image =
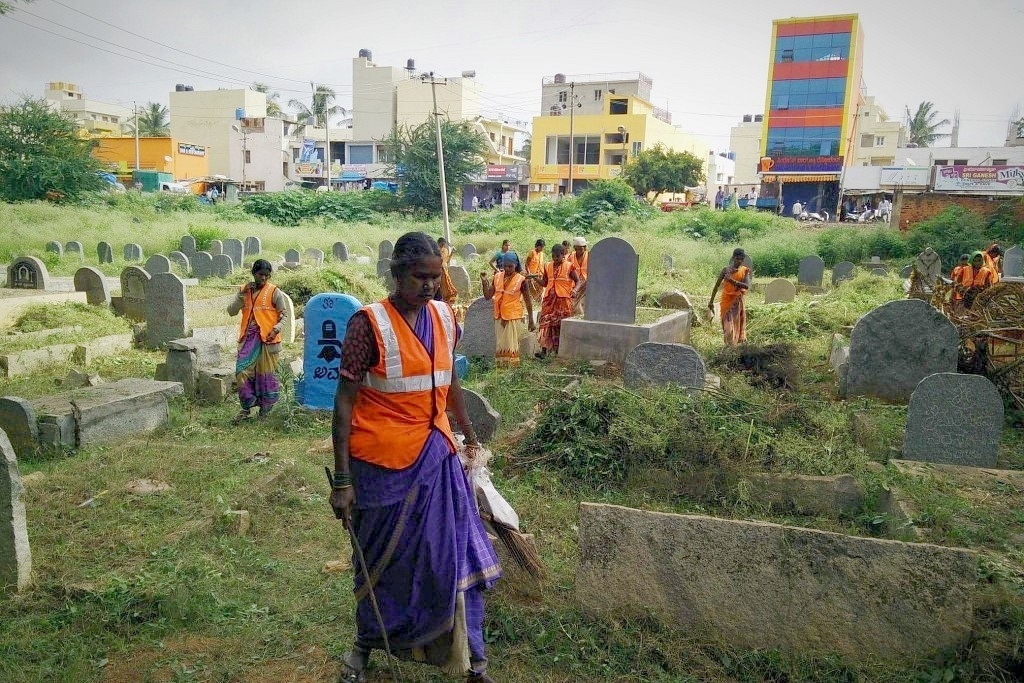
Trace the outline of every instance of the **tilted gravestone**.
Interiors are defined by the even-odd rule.
[[[341,364],[343,343],[350,318],[362,307],[361,303],[351,295],[330,293],[315,295],[306,305],[304,313],[304,337],[303,374],[301,394],[301,404],[308,408],[326,410],[333,408]]]
[[[461,252],[463,259],[469,259],[472,254],[477,254],[477,249],[473,243],[467,243],[462,247]]]
[[[76,255],[81,261],[84,257],[84,249],[83,244],[79,241],[70,241],[65,244],[64,249],[66,255]]]
[[[323,264],[325,254],[322,250],[314,248],[305,249],[305,256],[306,260],[316,267],[321,267]]]
[[[1002,258],[1003,277],[1008,277],[1019,278],[1024,276],[1024,251],[1017,245],[1006,250]]]
[[[285,252],[284,257],[286,265],[293,266],[298,266],[301,261],[301,255],[299,251],[295,249],[289,249]]]
[[[55,253],[59,256],[63,256],[64,251],[63,246],[59,241],[49,241],[45,246],[45,251]]]
[[[162,273],[153,276],[148,287],[145,305],[147,329],[146,328],[147,344],[150,348],[158,348],[167,342],[187,336],[187,326],[186,311],[187,301],[185,285],[179,277],[172,273]]]
[[[381,278],[386,278],[390,273],[391,259],[379,259],[376,268],[377,276]]]
[[[290,297],[282,290],[280,290],[284,297],[285,319],[281,332],[281,337],[283,342],[294,343],[296,339],[296,327],[294,303]]]
[[[907,401],[922,378],[932,374],[956,371],[960,335],[954,325],[930,304],[918,299],[895,300],[876,308],[859,319],[852,331],[846,375],[846,396],[869,395],[895,401]]]
[[[179,267],[186,276],[191,272],[191,265],[189,256],[180,251],[173,251],[168,255],[168,259]]]
[[[332,248],[332,254],[335,259],[342,262],[348,262],[349,257],[348,249],[346,244],[342,242],[335,242]]]
[[[47,290],[49,284],[49,275],[46,267],[40,259],[32,256],[23,256],[13,260],[7,268],[7,288],[19,289]]]
[[[910,460],[978,467],[994,467],[997,461],[1004,416],[1003,401],[996,387],[986,377],[949,372],[930,375],[921,380],[912,394],[909,405],[903,447],[903,457]]]
[[[810,255],[805,257],[799,262],[798,273],[798,284],[811,287],[821,287],[823,279],[825,265],[823,260],[818,255]]]
[[[147,271],[137,266],[128,266],[122,270],[120,277],[122,298],[121,309],[121,314],[132,320],[141,322],[146,320],[146,299],[150,285],[151,277]]]
[[[162,273],[167,273],[171,271],[171,263],[169,258],[161,254],[154,254],[145,262],[145,269],[150,275],[154,275]]]
[[[467,309],[463,326],[463,335],[459,345],[460,352],[468,357],[494,357],[496,350],[495,323],[492,302],[481,297],[474,300]]]
[[[495,410],[484,396],[474,391],[463,389],[464,402],[468,416],[480,441],[486,443],[492,440],[500,427],[501,421],[501,415]]]
[[[853,279],[855,274],[856,266],[852,262],[844,261],[835,265],[832,270],[832,285],[836,286],[840,281]]]
[[[683,344],[644,342],[633,348],[626,357],[624,372],[624,382],[626,387],[631,388],[674,385],[687,388],[704,388],[706,379],[706,366],[704,360],[693,347]]]
[[[123,254],[124,260],[134,262],[141,262],[145,259],[142,247],[140,245],[133,243],[128,243],[123,248]]]
[[[220,254],[213,257],[212,262],[212,269],[214,277],[226,278],[232,274],[234,268],[234,264],[231,257],[226,254]]]
[[[111,245],[104,241],[100,241],[97,246],[97,253],[98,263],[102,264],[107,263],[112,263],[113,259],[112,257],[113,251]]]
[[[223,254],[230,256],[234,266],[240,268],[244,265],[244,245],[242,241],[236,238],[230,238],[223,241]]]
[[[184,235],[179,242],[179,251],[183,253],[191,259],[198,251],[195,238],[191,235]]]
[[[87,292],[87,303],[93,305],[108,306],[110,302],[110,292],[105,277],[102,272],[92,266],[85,266],[78,269],[74,276],[74,286],[76,291]]]
[[[914,270],[914,266],[912,264],[908,264],[902,268],[899,273],[899,276],[904,279],[909,278],[911,274]]]
[[[0,592],[12,591],[19,592],[28,588],[31,582],[31,556],[23,497],[24,488],[20,475],[15,451],[4,430],[0,428]]]
[[[262,252],[262,243],[260,238],[256,236],[247,236],[244,242],[244,256],[259,256]]]
[[[449,266],[449,273],[453,284],[461,297],[467,297],[471,294],[472,281],[467,269],[463,266]]]
[[[213,276],[213,256],[207,252],[197,252],[192,262],[194,276],[200,280],[209,278]]]
[[[39,437],[39,431],[37,415],[32,406],[27,400],[14,396],[0,397],[0,426],[12,443],[16,454],[20,454],[22,458],[26,458],[35,452]]]
[[[932,249],[932,247],[927,247],[918,256],[912,266],[912,271],[916,270],[923,279],[925,284],[930,287],[942,276],[942,262],[939,254]],[[901,271],[901,276],[905,278],[910,276],[910,273],[903,275]]]
[[[383,240],[378,247],[378,260],[383,260],[385,259],[390,260],[394,249],[394,244],[389,240]]]
[[[790,280],[778,278],[771,281],[765,288],[764,301],[766,304],[773,303],[789,303],[794,301],[796,293],[796,287]]]
[[[876,277],[887,277],[888,273],[884,268],[874,268],[870,271],[870,275]]]
[[[671,255],[667,254],[662,254],[662,261],[664,270],[669,271],[674,270],[674,259]]]
[[[212,256],[216,256],[224,253],[223,248],[223,241],[214,239],[210,242],[209,252]]]
[[[631,244],[621,238],[609,237],[599,241],[590,249],[584,320],[593,321],[634,324],[636,320],[636,303],[639,256]]]

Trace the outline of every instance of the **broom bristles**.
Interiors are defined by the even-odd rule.
[[[498,537],[506,548],[515,563],[533,577],[539,579],[544,576],[544,565],[531,540],[523,533],[496,520],[491,516],[489,520]]]

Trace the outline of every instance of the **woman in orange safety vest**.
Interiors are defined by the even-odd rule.
[[[510,251],[504,254],[502,260],[502,268],[488,283],[485,272],[480,274],[485,298],[493,302],[495,324],[496,358],[499,363],[518,365],[520,361],[520,341],[525,334],[523,320],[525,303],[525,311],[529,332],[536,330],[527,278],[517,270],[519,263],[518,254]]]

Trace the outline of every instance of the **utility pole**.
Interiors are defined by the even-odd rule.
[[[140,170],[140,143],[139,120],[137,102],[133,101],[133,108],[135,116],[135,170]]]
[[[436,143],[440,184],[443,227],[446,242],[451,243],[451,238],[447,192],[445,172],[443,162],[443,147],[440,122],[436,96],[436,86],[439,82],[443,85],[447,85],[447,79],[435,79],[433,71],[420,77],[422,82],[426,82],[428,78],[431,85],[435,125]]]
[[[567,192],[569,196],[573,196],[573,175],[574,149],[574,116],[575,110],[578,106],[574,92],[575,83],[570,81],[570,91],[568,104],[570,109],[569,149],[569,166]]]
[[[324,108],[324,114],[325,118],[324,122],[325,130],[325,157],[326,179],[326,188],[329,193],[331,190],[331,159],[329,131],[329,113],[327,110],[327,102],[325,97]],[[316,89],[315,85],[311,80],[312,98],[312,110],[315,110],[316,103]],[[315,119],[315,111],[314,112],[314,121]]]

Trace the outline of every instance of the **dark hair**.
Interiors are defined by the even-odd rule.
[[[546,243],[544,239],[538,239],[535,243],[535,247],[540,247],[542,248],[546,246]]]
[[[271,263],[264,259],[257,259],[252,265],[251,272],[254,276],[258,272],[265,270],[269,273],[273,273],[273,268]]]
[[[744,258],[747,256],[743,248],[738,247],[733,250],[732,258],[738,258],[736,257]]]
[[[563,257],[566,252],[566,248],[564,244],[556,243],[552,248],[552,255],[555,256],[562,255]]]
[[[509,245],[509,247],[511,243],[510,240],[506,238],[505,240],[504,238],[501,244],[503,245],[501,246]]]
[[[400,276],[417,261],[426,257],[441,257],[439,245],[430,236],[422,232],[411,232],[403,235],[396,241],[392,255],[390,270],[396,278]]]
[[[568,249],[571,246],[569,241],[567,240],[563,240],[561,243],[562,246]]]
[[[442,237],[441,237],[437,239],[437,242],[439,246],[443,246],[446,244],[446,240]]]

